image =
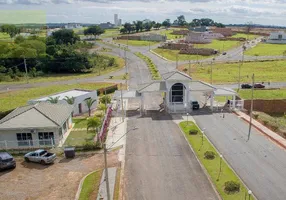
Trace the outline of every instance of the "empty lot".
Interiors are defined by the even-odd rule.
[[[70,200],[74,199],[80,180],[87,174],[92,171],[103,168],[103,154],[99,153],[100,154],[87,154],[80,156],[78,156],[74,159],[66,159],[62,157],[57,159],[55,163],[51,165],[43,165],[35,163],[25,163],[22,158],[16,158],[17,162],[17,167],[13,170],[8,170],[0,172],[0,182],[1,194],[0,199],[3,200],[47,200],[45,199],[54,200]],[[109,166],[116,166],[118,162],[117,159],[117,152],[111,152],[108,157]]]

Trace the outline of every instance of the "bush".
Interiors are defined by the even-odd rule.
[[[226,182],[225,183],[225,187],[224,189],[227,194],[232,194],[240,191],[240,183],[233,181],[228,181]]]
[[[212,151],[206,151],[204,154],[204,158],[209,160],[213,160],[215,157],[215,153]]]
[[[253,118],[256,119],[258,119],[259,115],[257,114],[253,114]]]
[[[194,129],[190,129],[192,130],[189,130],[189,134],[192,135],[197,135],[198,131],[199,130]]]
[[[109,104],[111,101],[111,97],[107,95],[105,95],[100,98],[100,103],[105,104],[105,103]]]
[[[83,146],[83,150],[85,151],[94,150],[98,149],[97,145],[95,143],[91,141],[87,142],[85,142]]]
[[[268,125],[269,122],[267,120],[263,120],[263,124],[266,125]]]

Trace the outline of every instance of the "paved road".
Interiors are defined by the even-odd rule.
[[[205,114],[195,115],[194,118],[200,127],[201,128],[206,128],[205,132],[207,136],[216,147],[222,154],[246,184],[254,193],[259,200],[285,200],[286,196],[286,191],[285,187],[286,183],[286,152],[255,129],[252,130],[251,134],[251,138],[249,142],[246,142],[248,130],[248,125],[243,121],[233,114],[229,113],[223,119],[220,114]]]
[[[264,88],[285,88],[286,86],[286,82],[271,82],[269,85],[266,81],[264,84],[266,87]],[[235,84],[219,84],[214,86],[219,87],[225,87],[229,88],[236,89],[238,88],[238,84],[237,83]]]
[[[126,188],[125,196],[127,200],[172,200],[176,199],[181,200],[186,200],[190,199],[199,200],[213,200],[218,199],[206,176],[195,157],[194,153],[190,149],[178,127],[172,120],[170,115],[164,115],[157,113],[152,113],[150,116],[136,119],[130,119],[127,124],[128,128],[134,127],[138,127],[137,131],[127,135],[126,160],[125,166]]]

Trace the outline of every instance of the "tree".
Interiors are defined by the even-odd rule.
[[[219,28],[225,28],[225,25],[221,23],[215,23],[215,26]]]
[[[96,24],[95,26],[91,26],[84,30],[84,35],[93,35],[95,37],[104,33],[105,31],[98,26]]]
[[[89,118],[87,121],[87,131],[91,128],[95,130],[96,133],[97,128],[99,128],[101,124],[101,120],[97,117],[91,117],[93,118]]]
[[[247,22],[246,24],[245,31],[248,35],[250,33],[254,26],[253,22],[249,21],[251,22]]]
[[[145,22],[143,25],[143,26],[146,31],[150,31],[152,28],[152,22]]]
[[[59,97],[49,97],[47,101],[53,104],[57,104],[59,100]]]
[[[128,32],[126,28],[121,28],[120,31],[120,33],[124,34]]]
[[[75,99],[74,97],[70,97],[66,96],[64,99],[68,104],[73,105],[74,105]]]
[[[142,31],[143,29],[143,22],[138,20],[139,21],[134,21],[133,23],[135,27],[136,32]]]
[[[124,27],[127,31],[129,33],[133,30],[132,26],[133,25],[129,23],[126,23],[125,22]]]
[[[98,110],[103,111],[105,112],[107,108],[105,105],[106,104],[99,104],[97,107]]]
[[[91,109],[92,105],[96,102],[96,99],[93,99],[89,98],[85,100],[85,102],[88,108],[89,114],[90,117],[91,115]]]
[[[16,25],[5,24],[1,26],[1,32],[3,32],[9,34],[9,35],[11,39],[15,37],[16,35],[20,33],[20,29],[15,26]]]
[[[170,19],[166,19],[162,24],[165,28],[169,28],[171,25]]]
[[[161,23],[156,23],[154,26],[155,29],[160,29],[161,25]]]
[[[81,41],[80,40],[79,36],[75,34],[73,30],[63,29],[61,30],[59,30],[52,33],[52,37],[55,41],[56,44],[61,45],[63,44],[68,45],[70,44],[71,45],[75,44],[77,41]]]
[[[187,24],[185,19],[184,15],[181,15],[177,17],[178,23],[179,24],[177,25],[184,26]]]
[[[111,99],[110,96],[106,95],[102,96],[100,99],[100,103],[104,104],[108,104],[111,103]]]
[[[199,21],[201,21],[201,26],[211,26],[215,25],[215,22],[211,19],[207,18],[203,18]]]

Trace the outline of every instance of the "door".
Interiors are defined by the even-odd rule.
[[[80,115],[82,112],[82,104],[81,103],[79,104],[78,105]]]

